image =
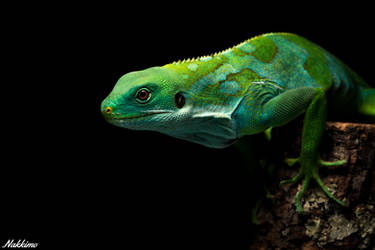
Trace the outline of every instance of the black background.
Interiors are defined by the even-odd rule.
[[[131,131],[115,127],[105,122],[99,111],[100,103],[110,91],[119,77],[128,72],[168,63],[181,59],[205,55],[231,47],[253,36],[268,32],[292,32],[303,36],[327,49],[348,64],[371,84],[373,69],[373,19],[370,7],[342,3],[338,6],[329,6],[325,3],[301,2],[293,4],[216,2],[203,7],[203,2],[176,3],[167,5],[143,3],[132,5],[71,4],[10,6],[2,10],[7,16],[3,17],[6,64],[3,69],[2,94],[2,129],[1,204],[1,245],[9,239],[25,239],[50,249],[75,246],[134,249],[218,249],[246,249],[255,228],[250,222],[251,197],[259,191],[250,183],[248,170],[240,164],[234,149],[214,150],[151,132]]]

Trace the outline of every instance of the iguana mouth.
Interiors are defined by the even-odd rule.
[[[169,113],[166,111],[161,111],[157,112],[153,112],[137,115],[125,116],[117,117],[113,117],[110,119],[119,120],[127,120],[139,118],[153,115],[165,113]]]

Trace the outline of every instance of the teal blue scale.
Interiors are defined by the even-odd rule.
[[[227,95],[235,95],[238,91],[240,88],[240,84],[235,81],[226,81],[222,83],[221,83],[219,87],[220,91],[221,92]]]
[[[213,85],[217,84],[218,82],[226,80],[227,75],[230,74],[236,73],[239,71],[232,67],[232,65],[228,64],[224,64],[213,72],[214,73],[210,73],[198,80],[191,86],[191,90],[195,93],[199,93],[204,89]]]
[[[315,81],[303,67],[309,55],[308,51],[281,37],[277,36],[271,36],[267,39],[271,39],[278,48],[278,50],[272,61],[268,63],[260,61],[252,55],[244,55],[240,60],[236,60],[232,65],[234,68],[240,71],[245,68],[251,69],[256,73],[263,78],[271,80],[281,87],[291,89],[298,87],[308,86],[310,87],[314,86],[319,87],[318,83]],[[250,46],[247,42],[239,47],[239,49],[247,53],[254,51],[254,46]],[[236,58],[231,51],[224,55],[230,58]]]

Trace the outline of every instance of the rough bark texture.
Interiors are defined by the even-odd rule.
[[[265,200],[260,206],[257,215],[259,229],[250,249],[342,249],[375,249],[375,125],[349,123],[329,122],[322,142],[321,155],[323,160],[332,161],[346,159],[347,163],[341,166],[327,167],[321,167],[320,172],[321,178],[331,192],[338,198],[346,203],[348,207],[342,207],[331,200],[312,182],[302,200],[304,215],[296,214],[295,203],[295,195],[301,187],[302,180],[294,184],[281,185],[272,184],[267,187],[273,197]],[[289,167],[281,162],[281,158],[299,156],[300,140],[300,125],[291,125],[297,127],[285,129],[273,131],[272,143],[276,148],[282,155],[271,157],[267,164],[269,166],[274,164],[276,183],[282,180],[292,178],[297,172],[298,166]],[[295,135],[290,135],[289,131],[295,131]],[[284,145],[284,149],[280,150],[280,145]]]

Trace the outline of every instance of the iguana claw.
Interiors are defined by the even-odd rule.
[[[342,165],[346,163],[346,160],[340,160],[332,162],[324,161],[320,159],[319,163],[320,163],[321,166],[337,166]]]
[[[292,166],[296,163],[299,162],[299,158],[287,158],[286,157],[285,162],[288,166]]]
[[[331,193],[329,191],[321,179],[318,172],[318,165],[315,164],[307,159],[305,160],[301,160],[301,156],[300,158],[289,158],[285,160],[288,165],[291,166],[298,162],[302,165],[297,175],[290,179],[284,180],[279,183],[284,184],[294,183],[298,181],[304,175],[304,181],[301,190],[297,193],[296,198],[296,208],[298,213],[303,213],[303,211],[301,203],[301,199],[309,184],[313,178],[327,196],[342,206],[346,206],[347,205],[338,199]],[[342,160],[333,162],[327,162],[319,159],[318,163],[322,166],[334,166],[346,164],[346,160]]]

